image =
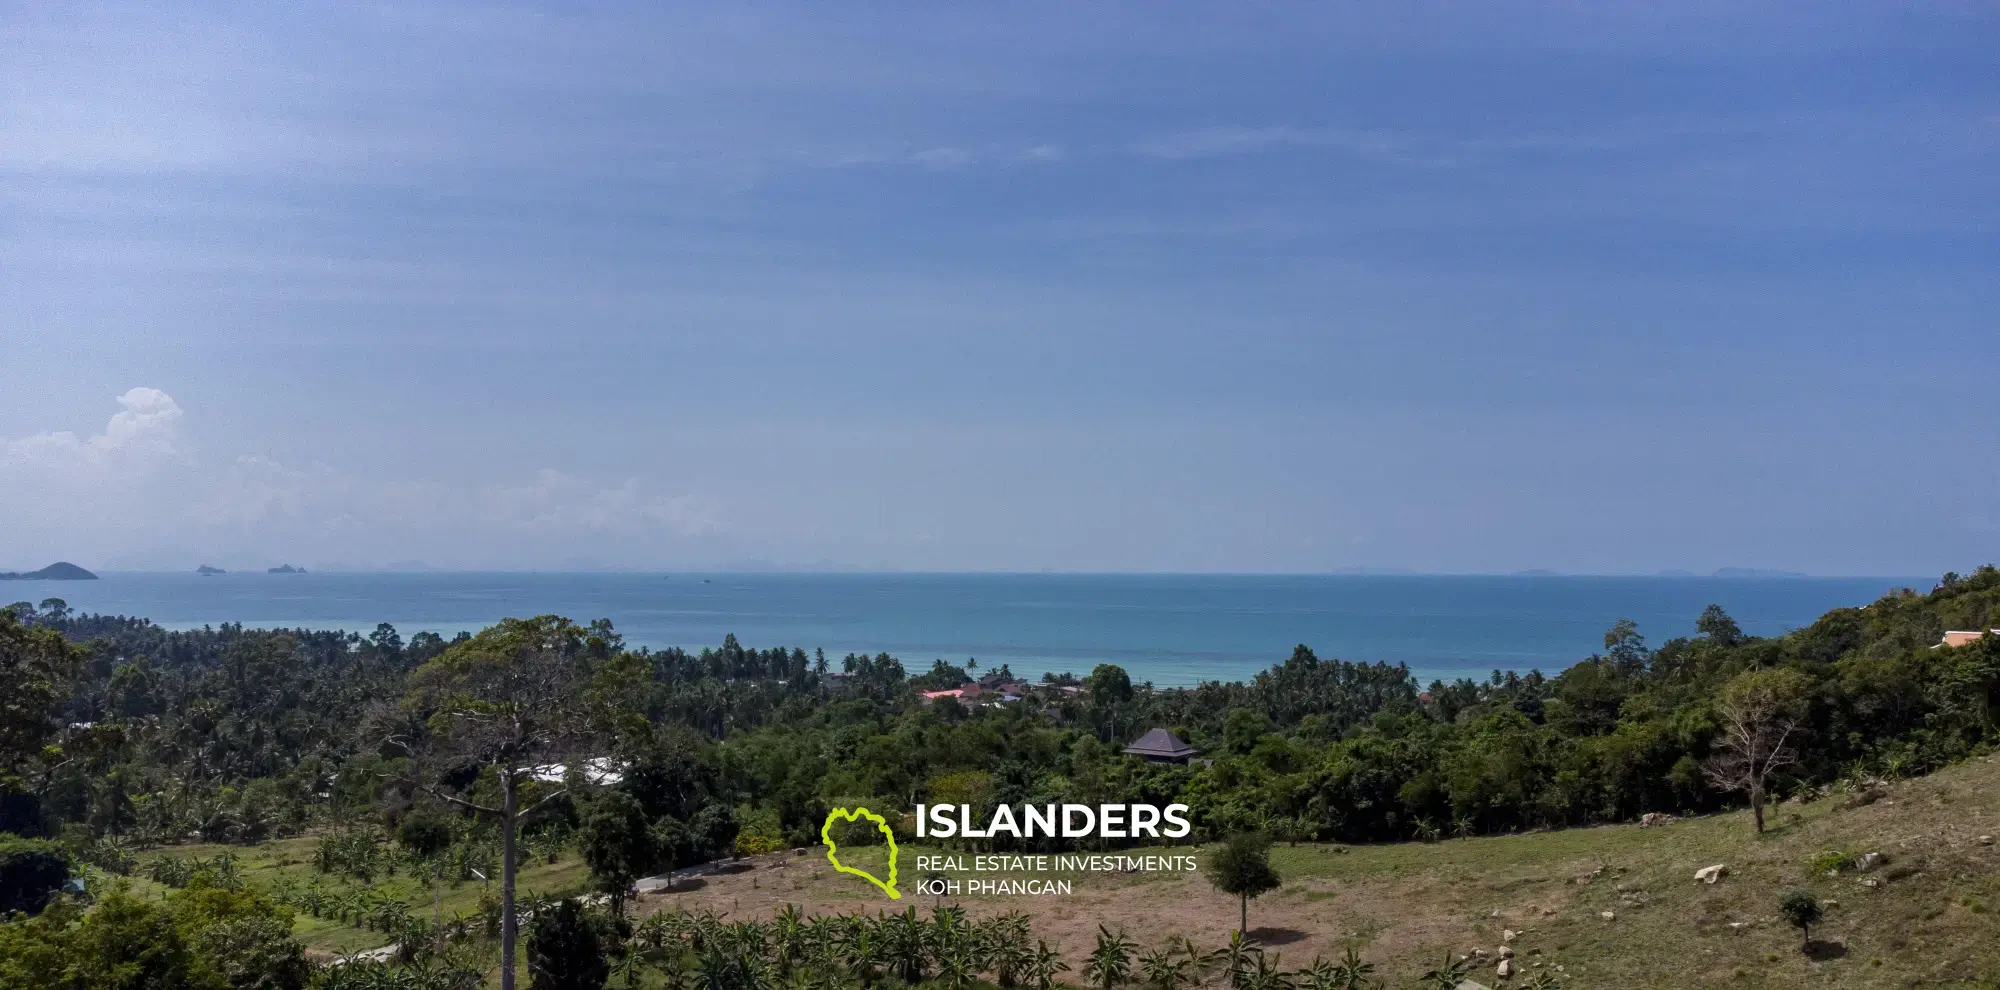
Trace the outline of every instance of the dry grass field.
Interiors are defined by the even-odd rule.
[[[1925,778],[1891,784],[1875,802],[1855,807],[1848,794],[1773,808],[1769,832],[1755,836],[1747,812],[1684,820],[1651,829],[1632,825],[1370,847],[1278,846],[1272,856],[1286,883],[1251,905],[1251,934],[1293,968],[1354,944],[1400,986],[1448,951],[1497,953],[1504,929],[1516,930],[1517,973],[1560,966],[1570,986],[1597,988],[1784,987],[1891,987],[1947,985],[2000,971],[2000,850],[1979,840],[2000,833],[2000,765],[1987,758]],[[975,917],[1017,909],[1032,915],[1035,929],[1079,965],[1101,923],[1149,947],[1186,936],[1211,949],[1226,942],[1238,918],[1235,899],[1213,891],[1199,874],[1113,874],[1076,875],[1070,896],[982,896],[957,899]],[[818,913],[929,908],[940,899],[910,893],[892,903],[862,880],[837,874],[817,849],[762,857],[643,899],[640,912],[681,907],[743,918],[767,916],[788,902]],[[1808,953],[1798,932],[1776,915],[1781,891],[1805,888],[1833,903]],[[1887,861],[1873,870],[1828,876],[1808,861],[1828,850],[1883,853]],[[903,849],[901,889],[916,888],[915,856],[937,850]],[[1727,871],[1714,885],[1696,882],[1695,871],[1719,862]],[[1475,977],[1496,986],[1495,958]],[[857,864],[869,851],[842,849],[842,861]]]
[[[1755,836],[1747,812],[1684,820],[1653,829],[1631,825],[1378,846],[1278,845],[1272,855],[1285,883],[1250,906],[1252,936],[1290,968],[1355,945],[1397,987],[1451,953],[1488,952],[1480,982],[1502,987],[1493,970],[1504,930],[1514,930],[1517,974],[1559,966],[1571,988],[1947,986],[2000,972],[2000,845],[1981,844],[1981,836],[2000,836],[2000,763],[1989,757],[1921,779],[1889,784],[1880,800],[1858,806],[1846,793],[1772,808],[1768,833]],[[1200,874],[1071,873],[1072,895],[939,898],[919,894],[916,858],[942,850],[904,847],[901,858],[903,900],[892,902],[863,880],[835,873],[817,848],[750,859],[639,899],[633,911],[708,910],[735,919],[769,916],[788,903],[814,913],[890,910],[957,902],[975,917],[1015,910],[1030,914],[1037,935],[1059,946],[1078,971],[1101,923],[1150,947],[1185,937],[1208,949],[1225,944],[1236,924],[1237,902],[1213,890]],[[315,838],[306,837],[246,847],[186,846],[163,851],[179,856],[235,855],[245,879],[265,888],[308,879]],[[296,932],[317,955],[341,954],[380,945],[381,934],[300,913]],[[1832,904],[1809,953],[1775,909],[1781,891],[1806,888]],[[588,878],[573,854],[525,866],[521,890],[558,896],[581,890]],[[1829,877],[1808,862],[1826,851],[1884,854],[1886,863]],[[380,882],[419,914],[429,914],[429,888],[410,877]],[[483,887],[471,883],[444,888],[444,916],[475,912]],[[842,848],[842,862],[883,872],[883,848]],[[1694,871],[1719,862],[1727,871],[1713,886],[1695,881]],[[134,878],[138,892],[158,894],[157,884]]]

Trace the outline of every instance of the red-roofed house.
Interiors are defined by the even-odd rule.
[[[1974,630],[1968,631],[1960,630],[1946,631],[1938,647],[1958,647],[1968,645],[1989,634],[2000,634],[2000,628],[1984,631]]]

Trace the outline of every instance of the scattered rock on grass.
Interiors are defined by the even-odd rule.
[[[1606,910],[1601,912],[1599,916],[1603,920],[1608,922],[1616,920],[1616,914],[1614,911]]]
[[[1718,881],[1726,868],[1724,864],[1715,864],[1698,870],[1694,875],[1695,880],[1712,885]]]

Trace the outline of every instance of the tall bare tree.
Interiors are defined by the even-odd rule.
[[[1716,750],[1703,767],[1708,782],[1721,789],[1744,792],[1750,802],[1757,832],[1765,831],[1766,784],[1771,773],[1797,761],[1797,732],[1813,683],[1807,675],[1791,669],[1777,668],[1741,674],[1724,685],[1715,707],[1722,727]]]
[[[422,719],[423,731],[415,737],[398,735],[391,740],[416,758],[410,782],[444,801],[497,821],[502,838],[501,927],[501,989],[515,988],[517,834],[519,828],[568,791],[568,782],[578,778],[579,762],[607,751],[612,738],[630,716],[621,703],[640,674],[636,661],[621,651],[607,628],[584,628],[556,615],[507,620],[451,648],[413,672],[403,712]],[[438,783],[443,771],[474,766],[497,777],[498,802],[480,803],[470,792],[455,792]],[[564,782],[536,785],[556,764],[567,762],[569,772]]]

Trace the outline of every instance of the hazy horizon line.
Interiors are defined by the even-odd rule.
[[[795,568],[761,567],[686,569],[618,567],[480,568],[423,567],[390,567],[360,568],[324,566],[301,568],[296,574],[274,573],[262,568],[218,569],[226,576],[290,577],[298,574],[360,576],[482,575],[590,575],[729,576],[828,576],[881,577],[892,576],[977,577],[1414,577],[1792,579],[1797,580],[1936,580],[1942,574],[1816,573],[1777,568],[1726,567],[1703,571],[1675,567],[1648,571],[1568,571],[1544,568],[1530,568],[1507,571],[1432,571],[1398,568],[1343,568],[1320,571],[1252,571],[1084,570],[1050,569],[1031,570],[887,568]],[[150,575],[198,576],[197,568],[168,570],[111,568],[91,571],[99,575]]]

